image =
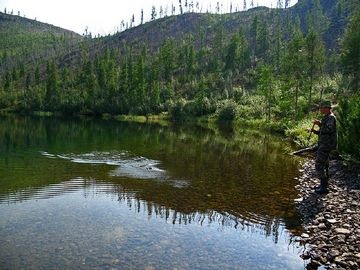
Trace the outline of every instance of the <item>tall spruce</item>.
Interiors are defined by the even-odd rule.
[[[45,106],[46,110],[53,111],[57,109],[59,104],[59,84],[57,70],[56,66],[55,66],[54,62],[48,62],[47,64],[47,68],[46,72],[47,76],[46,85]]]
[[[348,76],[350,83],[350,89],[355,92],[360,92],[360,33],[359,29],[360,21],[360,6],[354,14],[346,30],[344,37],[342,41],[341,54],[341,59],[344,72],[345,75]]]
[[[286,52],[283,61],[283,71],[282,73],[285,79],[286,84],[286,88],[289,92],[286,94],[290,97],[294,99],[294,118],[295,120],[299,119],[299,101],[300,95],[304,85],[305,78],[306,72],[305,74],[307,64],[306,59],[306,55],[304,45],[304,40],[303,35],[299,27],[294,29],[296,29],[292,39],[287,45]]]
[[[307,68],[307,79],[309,87],[308,106],[310,111],[312,105],[312,101],[313,91],[315,81],[319,79],[323,72],[325,61],[325,50],[324,45],[321,39],[315,30],[311,30],[308,34],[305,39],[306,52]]]

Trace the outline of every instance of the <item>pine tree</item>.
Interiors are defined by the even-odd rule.
[[[344,70],[344,74],[349,77],[350,81],[350,86],[352,90],[360,92],[360,33],[359,29],[360,21],[360,6],[354,14],[347,28],[341,44],[342,46],[341,51],[342,49],[341,57],[342,65]]]
[[[186,44],[187,44],[185,48],[186,52],[185,53],[186,57],[185,62],[186,60],[186,73],[188,77],[189,75],[192,80],[194,74],[195,68],[195,53],[194,40],[192,35],[190,35],[187,39]]]
[[[39,85],[40,83],[40,70],[38,65],[35,70],[34,76],[35,84],[35,85]]]
[[[265,111],[266,119],[269,120],[271,119],[271,112],[273,104],[275,100],[274,91],[274,79],[273,70],[271,66],[269,65],[263,65],[265,66],[261,66],[258,70],[259,75],[259,80],[257,86],[257,90],[260,94],[264,96],[266,105],[265,107]]]
[[[223,47],[224,49],[224,29],[222,24],[221,24],[217,26],[217,27],[214,39],[214,43],[212,59],[210,66],[211,71],[220,71],[222,68],[223,58],[224,52]]]
[[[257,58],[262,59],[266,62],[269,63],[270,57],[269,53],[270,45],[270,36],[268,27],[267,23],[264,21],[259,24],[259,25],[257,33],[257,39],[256,56]]]
[[[129,96],[128,89],[130,88],[129,84],[128,71],[128,65],[127,61],[125,61],[122,66],[120,70],[119,80],[118,89],[118,93],[117,100],[118,108],[121,113],[128,113],[129,111],[129,107],[128,94]]]
[[[175,67],[174,64],[174,42],[172,39],[168,38],[169,39],[166,39],[164,43],[160,49],[160,57],[163,77],[166,82],[170,82]]]
[[[276,17],[275,28],[275,32],[273,36],[272,44],[274,44],[275,45],[270,47],[273,49],[271,56],[273,57],[272,61],[275,71],[276,74],[279,74],[281,64],[282,48],[282,36],[283,32],[281,27],[281,23],[280,16],[278,13]]]
[[[325,55],[324,53],[325,49],[323,43],[320,38],[318,34],[313,30],[306,36],[305,43],[306,47],[307,69],[307,78],[309,85],[309,95],[308,102],[310,110],[312,103],[312,95],[314,82],[321,76],[324,67],[325,59]]]
[[[179,1],[180,14],[183,14],[182,1],[180,0]]]
[[[134,100],[135,102],[134,106],[140,109],[140,111],[144,109],[145,101],[145,91],[146,87],[145,72],[145,53],[141,53],[138,57],[135,69],[135,75],[134,82],[135,94],[134,92],[135,98]]]
[[[53,62],[48,62],[47,65],[47,77],[46,86],[45,105],[46,109],[52,111],[57,109],[59,104],[59,98],[58,100],[59,90],[59,84],[56,66]]]
[[[295,31],[293,39],[287,44],[287,50],[284,59],[282,67],[283,67],[283,74],[285,78],[287,85],[288,90],[294,90],[294,95],[289,95],[294,98],[294,117],[296,121],[299,116],[299,103],[298,103],[303,85],[305,80],[305,72],[307,69],[306,64],[307,64],[305,55],[304,40],[301,30]],[[289,91],[288,95],[291,93]]]
[[[233,70],[235,69],[236,61],[237,60],[239,56],[238,54],[240,43],[240,38],[238,34],[237,33],[233,35],[227,48],[225,54],[225,70]]]
[[[8,91],[10,88],[12,80],[12,77],[9,71],[7,71],[5,76],[4,89],[4,90]]]
[[[310,11],[307,15],[308,32],[310,32],[313,28],[315,32],[320,33],[321,36],[324,32],[325,32],[329,25],[329,21],[327,17],[323,14],[322,8],[320,2],[320,0],[314,0],[312,3],[312,7]]]
[[[259,25],[258,16],[256,15],[253,20],[252,22],[250,32],[251,30],[251,40],[252,58],[252,64],[254,68],[256,66],[257,58],[257,54],[258,50],[257,46],[258,42],[258,29]]]
[[[155,20],[157,16],[156,7],[154,6],[152,6],[151,17],[151,21]]]

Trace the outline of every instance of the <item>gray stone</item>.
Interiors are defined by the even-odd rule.
[[[301,236],[301,238],[309,238],[310,237],[309,234],[305,233],[304,232]]]
[[[335,224],[339,222],[335,219],[327,219],[326,222],[330,224]]]
[[[360,204],[359,176],[349,171],[343,169],[342,164],[338,161],[331,161],[330,165],[332,178],[329,184],[330,196],[313,196],[314,193],[313,188],[318,182],[314,173],[314,161],[308,161],[303,166],[304,171],[301,172],[301,176],[298,178],[299,184],[296,188],[300,193],[303,200],[296,199],[296,206],[303,217],[304,233],[300,238],[306,243],[307,251],[301,257],[306,259],[310,256],[310,260],[306,268],[309,269],[338,269],[360,269],[360,230],[360,212],[358,208]]]
[[[341,253],[337,250],[331,250],[329,254],[330,254],[330,256],[334,258],[334,257],[338,257],[340,254]]]
[[[341,234],[350,234],[350,230],[343,228],[336,228],[335,231],[336,233]]]

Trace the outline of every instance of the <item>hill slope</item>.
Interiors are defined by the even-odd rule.
[[[0,12],[0,59],[2,60],[0,63],[0,67],[6,68],[10,68],[19,61],[27,63],[32,63],[57,56],[61,53],[66,53],[75,45],[82,41],[83,37],[77,33],[48,24],[18,16],[7,14]]]
[[[358,4],[355,0],[346,1],[342,0],[323,0],[319,1],[319,7],[316,7],[313,0],[300,0],[297,4],[288,9],[272,9],[265,7],[258,7],[245,11],[229,14],[189,13],[162,18],[131,28],[119,33],[86,41],[89,55],[94,55],[107,49],[113,49],[123,51],[126,47],[139,48],[144,43],[150,52],[156,52],[164,43],[169,38],[173,39],[178,43],[184,39],[193,40],[197,51],[204,42],[208,47],[212,47],[217,34],[221,33],[224,43],[230,39],[233,34],[242,30],[246,36],[248,40],[254,39],[254,35],[253,24],[256,17],[259,25],[263,24],[267,29],[270,37],[274,37],[277,31],[281,31],[285,40],[290,37],[293,25],[299,17],[302,32],[306,34],[309,31],[310,23],[314,24],[315,30],[322,36],[327,52],[339,51],[339,42],[344,33],[345,28],[349,20],[349,16]],[[80,50],[72,52],[60,61],[69,66],[78,62],[80,55]]]
[[[157,51],[167,38],[171,38],[178,41],[190,36],[194,40],[197,50],[204,42],[211,47],[217,32],[223,31],[224,40],[228,40],[232,35],[242,29],[249,40],[253,34],[252,24],[256,16],[260,22],[267,25],[270,35],[275,35],[275,31],[279,30],[276,24],[280,25],[285,36],[289,35],[291,24],[299,17],[304,34],[309,28],[308,16],[314,11],[314,0],[300,0],[297,4],[288,9],[271,9],[264,7],[257,7],[244,12],[240,12],[229,14],[199,14],[191,13],[161,18],[110,36],[86,40],[85,44],[80,46],[87,48],[89,55],[94,55],[99,52],[103,52],[106,48],[124,50],[124,46],[137,47],[141,44],[145,44],[150,51]],[[28,63],[33,63],[42,58],[56,57],[62,63],[70,67],[75,63],[78,63],[81,53],[79,45],[85,39],[76,33],[51,25],[18,16],[0,13],[0,56],[5,63],[5,57],[18,56],[23,60],[27,59]],[[357,5],[356,0],[345,1],[341,0],[321,0],[320,12],[322,13],[325,27],[321,30],[321,25],[317,27],[323,38],[327,51],[339,50],[339,40],[342,36],[352,10]],[[6,62],[10,64],[16,62],[14,59]]]
[[[81,112],[118,114],[159,112],[175,110],[180,115],[185,112],[196,116],[213,113],[223,100],[233,99],[239,102],[246,93],[261,91],[268,101],[267,118],[271,116],[272,96],[282,91],[278,104],[281,117],[298,116],[309,110],[315,95],[320,96],[316,85],[325,71],[331,73],[339,70],[339,45],[352,10],[359,6],[358,0],[302,0],[290,9],[273,9],[258,7],[247,11],[228,14],[202,14],[188,13],[158,19],[113,35],[91,39],[82,37],[66,30],[15,16],[1,14],[2,34],[2,68],[0,72],[0,94],[3,88],[0,107],[18,110],[58,110],[73,113]],[[287,110],[294,99],[293,113]],[[251,111],[255,116],[260,114],[256,111]],[[276,87],[271,85],[278,80]],[[269,89],[275,92],[269,94]]]

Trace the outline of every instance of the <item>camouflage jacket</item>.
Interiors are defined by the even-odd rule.
[[[318,145],[319,149],[321,149],[325,151],[329,151],[336,150],[337,148],[337,138],[336,123],[336,119],[335,114],[331,113],[329,114],[324,116],[322,120],[321,121],[320,128],[318,134]]]

